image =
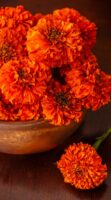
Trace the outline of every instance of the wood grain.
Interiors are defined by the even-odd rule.
[[[94,113],[90,112],[88,113],[84,122],[76,134],[71,137],[67,142],[60,147],[56,149],[46,153],[18,156],[4,154],[0,153],[0,200],[54,200],[81,200],[111,200],[111,154],[110,156],[111,149],[111,136],[105,141],[99,152],[103,159],[108,165],[109,175],[107,180],[105,184],[94,190],[90,191],[79,191],[68,185],[63,183],[63,179],[61,175],[57,169],[55,163],[60,157],[62,153],[64,148],[71,144],[75,141],[77,142],[81,140],[85,142],[93,143],[94,138],[104,132],[107,128],[111,127],[111,103],[105,107]],[[53,9],[65,7],[73,7],[79,10],[82,14],[86,16],[97,24],[98,29],[97,42],[94,51],[98,58],[101,68],[105,71],[111,73],[111,5],[110,0],[58,0],[17,0],[0,0],[0,6],[14,6],[22,4],[33,12],[42,12],[46,13],[52,11]]]

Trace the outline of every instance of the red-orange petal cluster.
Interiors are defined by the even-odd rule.
[[[83,37],[83,44],[85,49],[91,49],[94,45],[96,41],[96,25],[88,20],[88,19],[80,14],[77,10],[70,8],[62,8],[64,9],[59,9],[54,11],[53,14],[57,19],[62,19],[60,20],[67,21],[73,23],[78,26],[78,29],[79,27],[81,34],[82,39]]]
[[[93,54],[88,54],[84,59],[84,57],[79,59],[78,63],[75,64],[75,62],[71,64],[71,68],[70,70],[65,72],[66,71],[62,72],[62,67],[61,69],[61,73],[64,73],[66,82],[70,87],[73,94],[74,92],[75,97],[81,99],[88,96],[88,95],[92,93],[97,79],[100,73],[100,70],[99,70],[96,58]]]
[[[7,28],[2,28],[0,31],[0,67],[5,63],[11,60],[16,60],[27,55],[27,51],[25,47],[25,42],[22,37],[21,32],[16,32],[15,30],[11,30]]]
[[[24,28],[24,31],[30,27],[33,26],[33,16],[30,11],[26,10],[25,9],[23,6],[19,6],[15,7],[9,7],[1,8],[0,11],[0,28],[8,27],[9,28],[16,29],[14,30],[21,28],[19,27]]]
[[[89,109],[96,110],[111,101],[111,75],[106,74],[100,70],[95,56],[91,52],[96,40],[96,25],[88,20],[77,11],[71,8],[65,8],[56,10],[51,14],[44,15],[40,13],[33,14],[22,6],[15,7],[8,7],[0,8],[0,120],[24,120],[37,119],[42,117],[50,121],[50,123],[57,125],[66,125],[73,121],[80,122],[81,120],[84,109]]]
[[[102,71],[100,71],[100,73],[97,78],[97,79],[93,88],[93,90],[88,97],[83,100],[83,106],[87,108],[85,109],[89,109],[90,108],[95,111],[96,110],[103,106],[107,104],[111,101],[111,75],[109,75]]]
[[[22,104],[17,106],[16,104],[16,106],[12,104],[9,102],[5,102],[2,100],[0,100],[0,120],[11,121],[22,121],[31,120],[35,119],[33,120],[38,120],[40,116],[40,108],[39,101],[35,101],[37,102],[34,104],[30,104],[32,105],[28,104],[22,105]]]
[[[38,16],[34,16],[22,6],[18,6],[16,7],[10,7],[0,8],[0,67],[5,63],[10,60],[17,59],[19,59],[19,57],[23,57],[27,55],[26,42],[26,36],[28,29],[35,25],[40,17],[40,13]]]
[[[81,121],[83,114],[82,108],[81,104],[78,99],[74,98],[74,96],[69,93],[71,92],[67,90],[69,89],[65,87],[60,85],[61,84],[55,83],[57,84],[52,84],[52,88],[48,88],[48,89],[42,100],[43,116],[44,114],[45,119],[50,121],[50,123],[57,125],[61,125],[66,124],[66,125],[72,122],[72,121],[79,122]]]
[[[77,143],[79,144],[74,144],[69,146],[65,153],[61,156],[60,160],[57,162],[57,166],[58,168],[61,172],[64,178],[64,182],[67,183],[71,184],[73,186],[78,189],[86,190],[88,189],[92,189],[102,184],[103,182],[107,177],[107,168],[106,164],[102,164],[102,159],[91,145],[82,143]]]
[[[81,50],[82,52],[82,39],[80,36],[80,32],[78,26],[74,25],[73,23],[65,22],[61,20],[57,20],[53,15],[47,15],[46,17],[42,17],[38,22],[36,26],[29,30],[27,37],[27,49],[29,53],[30,58],[36,60],[41,60],[48,64],[48,65],[53,67],[57,65],[60,66],[65,63],[71,62],[76,58],[77,58],[80,53]]]
[[[0,70],[0,87],[1,91],[4,96],[6,100],[13,104],[17,105],[26,104],[32,104],[36,102],[36,98],[37,99],[43,95],[46,89],[45,79],[44,81],[43,79],[44,75],[41,75],[40,70],[41,69],[37,66],[33,65],[29,60],[26,59],[21,61],[19,60],[10,61],[3,65]]]

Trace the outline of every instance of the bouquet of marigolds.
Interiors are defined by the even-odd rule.
[[[38,120],[41,118],[54,125],[65,125],[69,124],[73,121],[79,123],[81,120],[85,111],[89,109],[96,110],[110,102],[111,98],[111,76],[102,71],[99,67],[96,57],[92,52],[92,49],[96,41],[96,25],[84,17],[76,10],[69,8],[57,9],[50,14],[44,15],[40,13],[32,14],[21,6],[17,6],[16,8],[10,7],[0,8],[0,120],[11,121],[17,121]],[[107,166],[102,164],[102,160],[94,148],[87,144],[80,143],[78,144],[74,144],[67,149],[66,154],[63,155],[57,165],[64,177],[65,182],[69,183],[80,189],[88,189],[93,188],[101,184],[107,176]],[[111,131],[111,129],[96,142],[96,146],[101,143]]]
[[[108,75],[99,68],[96,57],[91,51],[96,41],[96,25],[84,17],[76,10],[67,8],[56,10],[53,13],[45,15],[38,13],[33,15],[22,6],[17,6],[16,8],[10,7],[1,8],[0,11],[0,120],[11,120],[15,121],[26,120],[37,120],[42,118],[55,125],[66,125],[73,121],[79,122],[81,120],[84,110],[91,109],[96,110],[110,101],[111,97],[111,75]]]

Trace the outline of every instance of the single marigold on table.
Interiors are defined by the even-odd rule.
[[[43,110],[43,115],[46,120],[49,120],[49,122],[55,125],[66,125],[72,122],[72,121],[79,122],[81,121],[83,114],[82,107],[80,102],[78,99],[74,98],[74,95],[71,95],[69,90],[68,92],[68,90],[67,86],[63,86],[59,84],[61,83],[55,82],[53,85],[53,82],[51,87],[47,88],[47,92],[45,93],[43,98],[41,102],[41,103]]]
[[[57,66],[61,66],[62,64],[71,62],[80,55],[80,53],[82,49],[82,37],[80,36],[80,32],[77,26],[72,23],[61,21],[63,20],[58,20],[52,15],[47,15],[46,17],[42,17],[38,22],[36,26],[29,30],[28,34],[27,35],[27,42],[26,42],[29,55],[30,58],[36,60],[41,60],[47,63],[50,67]]]
[[[64,153],[58,162],[57,161],[57,166],[63,175],[64,177],[64,182],[69,183],[73,186],[75,186],[75,188],[84,190],[88,189],[92,189],[98,186],[103,183],[103,182],[107,177],[107,168],[106,164],[102,164],[102,158],[98,155],[96,151],[91,145],[87,144],[85,144],[81,142],[81,143],[70,145],[66,151],[65,154]]]
[[[62,8],[64,9],[59,9],[54,11],[53,14],[57,19],[60,19],[66,22],[66,21],[69,22],[73,23],[78,26],[78,27],[80,30],[81,36],[83,39],[83,44],[85,49],[87,50],[92,49],[92,48],[94,45],[96,41],[96,25],[88,20],[86,17],[82,16],[79,12],[74,9],[70,8]]]
[[[41,74],[40,70],[39,65],[35,65],[27,59],[23,59],[25,60],[18,60],[10,61],[6,63],[1,67],[0,72],[0,87],[1,91],[4,96],[6,100],[13,104],[17,105],[26,104],[32,104],[39,98],[43,95],[46,89],[46,82],[47,78],[45,73],[43,74]]]

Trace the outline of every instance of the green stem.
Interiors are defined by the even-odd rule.
[[[109,129],[101,136],[96,138],[96,141],[93,145],[93,146],[97,151],[99,147],[104,140],[108,137],[111,132],[111,128]]]

